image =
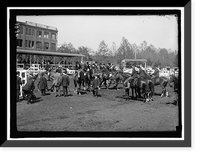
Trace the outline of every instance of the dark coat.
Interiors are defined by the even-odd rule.
[[[22,85],[21,79],[18,75],[17,78],[17,84],[16,89],[19,90],[20,90],[20,85]]]
[[[25,87],[24,85],[22,89],[26,91],[30,91],[29,92],[34,90],[35,88],[34,84],[34,80],[32,79],[28,79],[28,81],[25,85]]]
[[[136,74],[138,72],[134,69],[136,68],[132,68],[132,75],[131,73],[132,76]]]
[[[100,82],[99,78],[95,78],[92,83],[92,88],[95,89],[99,87],[100,83]]]
[[[61,85],[64,86],[68,86],[70,83],[69,76],[64,74],[61,79]]]
[[[159,70],[156,68],[153,74],[151,74],[158,78],[159,76]]]
[[[147,73],[146,75],[145,71],[140,68],[139,71],[139,73],[138,73],[141,78],[145,78],[146,80],[147,76]]]
[[[40,90],[48,88],[47,87],[47,81],[45,77],[41,76],[38,83],[39,83],[39,88]]]

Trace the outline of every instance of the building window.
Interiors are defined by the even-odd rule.
[[[32,48],[33,50],[34,46],[34,41],[28,40],[26,40],[25,43],[25,47],[30,48]]]
[[[32,32],[30,28],[29,31],[29,35],[32,35]]]
[[[35,31],[36,30],[32,29],[32,36],[35,36]]]
[[[34,49],[34,41],[31,41],[31,48]]]
[[[28,35],[35,36],[35,32],[34,29],[28,28],[27,27],[25,32],[27,36]]]
[[[52,39],[56,39],[56,34],[54,33],[52,33],[51,36]]]
[[[47,50],[49,49],[49,43],[48,42],[44,42],[44,49]]]
[[[51,43],[51,49],[52,51],[56,51],[56,44],[55,43]]]
[[[22,47],[23,40],[21,39],[17,39],[17,45],[18,47]]]
[[[38,41],[36,43],[36,49],[42,49],[42,42]]]
[[[29,35],[28,32],[28,28],[26,28],[25,34],[28,35]]]
[[[37,37],[42,37],[42,31],[38,30],[37,31]]]
[[[49,38],[49,32],[44,32],[44,38]]]
[[[21,26],[19,26],[19,34],[23,34],[23,27]]]

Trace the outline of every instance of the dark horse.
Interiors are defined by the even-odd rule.
[[[84,72],[82,70],[79,70],[75,71],[75,73],[73,79],[75,88],[75,92],[80,95],[81,93],[81,86],[85,87],[84,83],[85,77]]]
[[[110,79],[112,75],[112,73],[105,67],[104,66],[100,73],[100,78],[101,82],[100,83],[100,87],[102,87],[103,85],[107,88],[105,89],[108,89],[111,83]]]
[[[167,78],[163,76],[156,78],[152,78],[153,85],[155,86],[160,85],[162,89],[161,96],[161,97],[166,96],[167,97],[168,96],[167,87],[168,82],[168,78]],[[153,92],[154,94],[154,89]]]
[[[131,74],[125,73],[117,73],[116,76],[116,80],[117,86],[120,81],[124,82],[123,83],[125,88],[125,96],[129,97],[129,92],[131,88],[132,94],[132,98],[136,98],[137,99],[142,97],[144,98],[144,102],[146,102],[150,101],[151,98],[152,100],[153,92],[152,94],[153,87],[154,87],[152,82],[151,79],[148,79],[146,80],[142,78],[141,79],[139,75],[134,79],[130,79],[130,76],[131,78]],[[128,82],[127,80],[129,79],[131,80]]]
[[[95,72],[93,68],[87,68],[87,69],[84,73],[84,87],[88,86],[87,87],[87,90],[90,91],[91,91],[91,85],[94,78],[94,76]]]
[[[175,75],[170,75],[169,80],[169,86],[172,87],[173,87],[174,91],[176,94],[176,102],[178,105],[179,88],[179,84],[178,77],[174,76]]]

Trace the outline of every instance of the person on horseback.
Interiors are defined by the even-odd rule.
[[[124,84],[126,87],[127,88],[131,87],[130,86],[130,83],[133,79],[134,81],[134,85],[136,83],[137,73],[136,69],[134,68],[137,66],[133,65],[132,68],[132,70],[131,77],[127,78],[124,82]]]
[[[152,79],[154,79],[154,84],[156,81],[158,77],[159,79],[159,70],[157,65],[154,65],[153,69],[155,69],[153,73],[152,74]]]

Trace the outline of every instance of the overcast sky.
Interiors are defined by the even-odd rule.
[[[21,21],[23,22],[27,21],[34,22],[50,26],[57,27],[58,31],[58,45],[71,42],[76,49],[80,46],[86,46],[94,50],[97,50],[100,43],[103,39],[107,45],[108,43],[109,49],[114,41],[119,48],[122,37],[125,37],[131,44],[136,43],[137,45],[141,44],[145,40],[148,44],[148,45],[152,44],[157,48],[161,48],[172,49],[173,51],[178,49],[178,30],[177,17],[172,15],[168,16],[158,16],[152,15],[146,16],[137,15],[139,16],[95,16],[79,16],[73,15],[75,16],[17,16],[17,21]]]

